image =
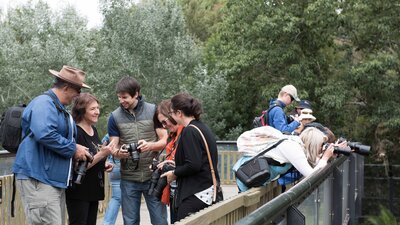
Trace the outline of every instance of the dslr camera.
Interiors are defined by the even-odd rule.
[[[369,155],[371,147],[367,145],[364,145],[359,142],[351,142],[347,141],[347,147],[343,148],[336,146],[334,146],[334,153],[338,154],[342,154],[347,156],[351,154],[351,153],[355,153],[366,156]],[[341,136],[338,140],[338,143],[342,143],[343,142],[347,140]]]
[[[129,143],[131,144],[127,144],[123,146],[123,149],[128,151],[128,154],[129,152],[131,158],[134,162],[138,162],[140,159],[140,152],[141,152],[139,148],[138,147],[138,143]]]
[[[77,166],[74,172],[75,172],[75,176],[73,177],[76,177],[74,181],[75,184],[81,184],[86,174],[86,171],[89,163],[93,161],[93,157],[87,157],[87,160],[85,161],[79,161]]]
[[[148,194],[153,196],[157,198],[157,199],[161,199],[162,193],[167,184],[167,178],[165,177],[160,178],[161,174],[175,169],[174,165],[169,163],[165,163],[161,169],[157,169],[159,168],[157,167],[160,162],[155,159],[153,159],[153,164],[152,162],[151,168],[153,171],[150,181],[150,188],[148,192]]]

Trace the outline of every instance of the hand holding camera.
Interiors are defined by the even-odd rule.
[[[153,171],[150,182],[150,187],[148,193],[148,194],[156,197],[161,200],[162,193],[164,189],[167,185],[169,183],[166,176],[162,176],[166,173],[172,172],[175,168],[175,163],[170,163],[171,160],[167,160],[160,163],[157,160],[153,159],[153,164],[152,162],[151,168]]]
[[[86,174],[86,171],[88,167],[89,163],[91,163],[93,160],[93,156],[87,151],[89,153],[90,157],[88,157],[84,160],[82,160],[78,161],[77,166],[76,166],[74,171],[76,176],[75,180],[74,178],[74,183],[78,184],[82,184],[81,183],[84,178]]]
[[[144,140],[139,140],[138,143],[138,148],[139,148],[141,152],[151,151],[152,149],[152,144],[153,144],[152,142],[148,142]]]

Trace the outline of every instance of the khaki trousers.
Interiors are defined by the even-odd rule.
[[[27,179],[16,180],[17,187],[20,193],[28,225],[64,225],[65,223],[66,208],[65,201],[65,189],[53,187],[31,178]]]

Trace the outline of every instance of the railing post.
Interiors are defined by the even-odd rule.
[[[348,169],[349,175],[349,190],[348,195],[349,221],[348,225],[355,225],[356,217],[355,213],[356,201],[356,192],[355,194],[356,188],[356,175],[357,177],[356,170],[356,156],[353,154],[352,153],[349,157],[350,162],[349,167],[349,171]]]
[[[357,186],[356,206],[356,215],[357,221],[362,215],[362,199],[364,196],[364,156],[360,155],[357,155],[356,159],[357,165],[356,163],[357,169]]]
[[[0,180],[0,204],[2,204],[2,192],[3,186],[2,188],[3,184],[2,186],[2,180]]]
[[[334,169],[333,174],[334,180],[333,184],[332,197],[332,211],[333,209],[332,216],[332,224],[342,224],[342,220],[343,216],[342,214],[343,194],[343,170],[341,164]]]

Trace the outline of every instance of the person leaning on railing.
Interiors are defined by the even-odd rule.
[[[283,135],[281,132],[269,126],[262,127],[256,128],[242,134],[238,139],[238,151],[244,153],[244,156],[239,159],[234,166],[232,170],[237,171],[239,167],[253,156],[275,143],[279,140],[286,139],[276,147],[265,153],[264,156],[277,162],[279,165],[274,164],[269,166],[270,172],[270,178],[265,181],[264,185],[266,185],[272,181],[278,179],[280,175],[285,174],[293,165],[304,177],[308,176],[313,172],[318,169],[326,166],[328,161],[333,155],[334,145],[344,146],[348,143],[344,142],[340,144],[331,144],[325,145],[328,139],[326,135],[316,128],[311,127],[305,130],[298,136]],[[240,193],[249,189],[243,182],[238,179],[236,180]]]

